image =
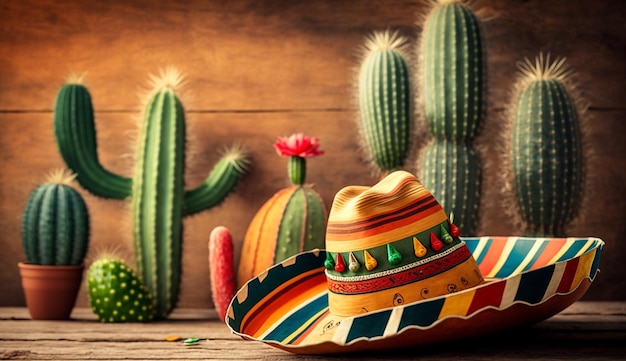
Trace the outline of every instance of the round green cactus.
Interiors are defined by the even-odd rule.
[[[93,263],[90,267],[87,274],[87,286],[91,308],[101,322],[149,322],[155,317],[155,310],[152,296],[132,269],[127,266],[120,260],[104,258]]]
[[[80,194],[69,185],[74,176],[68,174],[63,171],[52,173],[48,182],[37,187],[30,195],[23,213],[22,224],[22,238],[24,251],[28,262],[33,264],[50,265],[81,265],[88,249],[89,237],[89,214],[85,203]]]

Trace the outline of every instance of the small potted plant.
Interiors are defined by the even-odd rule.
[[[18,263],[27,305],[32,319],[50,320],[68,319],[74,306],[82,278],[84,266],[83,262],[87,251],[89,238],[89,217],[86,205],[82,197],[70,184],[75,177],[63,170],[52,172],[47,182],[37,187],[30,195],[24,210],[22,221],[22,240],[27,262]]]

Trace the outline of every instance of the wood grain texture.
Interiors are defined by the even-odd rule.
[[[21,211],[30,191],[54,168],[64,167],[52,134],[52,107],[56,93],[69,72],[87,72],[85,83],[93,95],[100,160],[111,171],[130,176],[136,123],[149,76],[165,66],[174,64],[187,75],[187,83],[181,94],[189,125],[187,188],[199,185],[218,158],[219,150],[238,141],[247,146],[254,164],[235,192],[221,206],[186,219],[181,307],[211,307],[206,247],[210,230],[220,224],[232,229],[238,254],[245,231],[256,210],[276,191],[287,185],[286,160],[277,156],[271,146],[276,137],[300,131],[320,137],[325,156],[308,161],[308,177],[330,207],[335,191],[348,184],[371,185],[376,181],[358,145],[353,98],[353,83],[360,45],[373,30],[397,29],[415,44],[420,31],[416,23],[426,8],[422,0],[353,1],[349,0],[288,1],[116,0],[95,3],[76,0],[8,0],[0,3],[0,89],[0,230],[0,305],[24,305],[16,263],[24,259],[20,238]],[[622,101],[626,95],[626,31],[626,5],[607,0],[597,1],[482,0],[476,3],[481,10],[488,61],[488,107],[483,132],[476,141],[486,164],[479,232],[486,235],[509,235],[517,232],[506,213],[507,200],[502,192],[500,142],[509,96],[516,74],[515,62],[543,51],[565,57],[577,71],[580,88],[589,104],[587,140],[594,153],[590,165],[593,182],[581,220],[570,228],[571,235],[598,236],[607,242],[599,276],[585,297],[598,300],[626,299],[622,262],[626,255],[625,233],[626,201],[626,107]],[[130,259],[130,216],[127,203],[95,198],[81,189],[92,215],[92,240],[89,258],[113,249]],[[85,307],[87,299],[83,289],[77,303]],[[415,171],[416,163],[412,158],[407,170]]]
[[[257,342],[246,341],[231,333],[225,324],[217,320],[214,310],[198,309],[177,309],[167,321],[147,324],[103,324],[96,321],[94,315],[86,308],[75,308],[70,321],[31,321],[25,308],[0,308],[0,359],[75,360],[127,360],[131,359],[152,360],[294,360],[294,355]],[[421,347],[418,353],[413,349],[357,354],[340,355],[342,360],[415,360],[417,354],[430,360],[455,360],[464,359],[477,360],[524,359],[613,360],[622,358],[626,349],[626,307],[623,302],[578,302],[550,319],[531,327],[508,331],[475,339],[470,338],[452,343]],[[337,356],[305,356],[297,356],[297,360],[336,360]],[[202,340],[194,346],[184,346],[181,341],[189,337],[197,337]],[[183,339],[177,342],[166,342],[165,336],[178,335]]]

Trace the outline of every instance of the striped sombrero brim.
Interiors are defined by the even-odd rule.
[[[351,317],[340,317],[329,312],[327,283],[324,271],[325,251],[318,250],[302,253],[272,267],[246,284],[237,294],[229,307],[226,322],[235,334],[295,353],[306,354],[338,353],[415,346],[487,333],[541,321],[563,310],[582,296],[596,275],[604,242],[597,238],[546,238],[483,237],[479,238],[463,238],[488,282],[477,287],[439,297]]]

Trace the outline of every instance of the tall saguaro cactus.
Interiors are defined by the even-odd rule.
[[[87,88],[80,84],[74,83],[64,85],[58,94],[55,107],[54,130],[60,152],[68,166],[78,175],[77,179],[81,185],[93,194],[107,198],[122,199],[130,197],[133,211],[133,228],[135,256],[139,276],[155,298],[157,318],[165,318],[176,305],[180,283],[183,217],[213,207],[222,201],[234,187],[245,170],[247,159],[241,148],[233,148],[222,157],[202,185],[191,191],[184,191],[185,145],[185,119],[183,107],[175,92],[182,79],[178,72],[171,69],[162,73],[161,78],[153,77],[154,89],[145,109],[133,179],[111,173],[102,167],[98,160],[93,111]]]
[[[526,228],[525,234],[536,236],[565,236],[565,226],[578,214],[582,200],[584,180],[584,156],[579,112],[568,81],[570,71],[563,58],[550,63],[550,58],[539,55],[534,63],[527,59],[520,64],[520,75],[516,87],[516,95],[512,109],[510,123],[512,127],[510,135],[511,148],[509,154],[511,160],[513,176],[512,183],[519,211]]]
[[[465,234],[473,234],[476,228],[481,184],[481,175],[480,160],[473,146],[473,141],[479,131],[484,111],[483,66],[484,58],[482,42],[478,19],[471,9],[460,0],[439,0],[433,7],[426,17],[422,33],[420,53],[420,90],[423,96],[423,111],[427,127],[434,138],[433,142],[426,147],[419,166],[421,180],[431,191],[448,213],[454,213],[456,221]]]
[[[359,123],[361,134],[374,166],[384,173],[403,168],[410,148],[411,136],[413,128],[412,103],[409,68],[403,52],[406,45],[406,39],[394,33],[386,32],[375,32],[367,41],[365,48],[365,55],[360,69],[358,83],[358,96],[361,119]]]

